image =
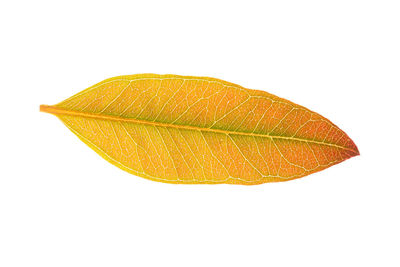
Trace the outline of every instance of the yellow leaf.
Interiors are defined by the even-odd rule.
[[[357,148],[351,139],[340,129],[324,117],[301,106],[263,91],[252,90],[224,81],[212,78],[170,75],[142,74],[138,75],[121,76],[105,80],[53,106],[41,105],[41,111],[55,114],[74,133],[85,143],[109,162],[130,173],[153,180],[170,183],[219,183],[252,185],[268,182],[286,181],[304,176],[324,169],[359,154]]]

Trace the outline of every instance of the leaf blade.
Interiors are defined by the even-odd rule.
[[[82,140],[102,156],[115,165],[134,174],[154,180],[175,183],[225,183],[256,184],[265,182],[291,180],[324,169],[358,154],[357,148],[350,138],[334,124],[320,115],[301,106],[262,91],[250,90],[234,84],[213,78],[186,76],[145,74],[111,78],[89,88],[54,106],[43,106],[42,110],[56,115]]]

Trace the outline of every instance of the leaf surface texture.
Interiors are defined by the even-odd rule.
[[[247,185],[290,180],[319,171],[359,154],[357,148],[351,139],[340,129],[324,117],[301,106],[263,91],[247,89],[235,84],[213,78],[170,75],[142,74],[138,75],[121,76],[105,80],[53,106],[42,105],[40,110],[57,115],[70,130],[105,159],[124,170],[139,176],[157,181],[172,183],[223,183]]]

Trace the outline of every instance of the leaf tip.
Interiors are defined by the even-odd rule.
[[[359,150],[358,149],[356,145],[355,150],[356,152],[355,156],[359,156],[360,154]]]
[[[352,155],[352,157],[357,156],[361,155],[360,154],[359,150],[355,143],[349,138],[350,142],[350,144],[349,148],[351,149],[352,153],[351,157]]]
[[[355,147],[355,152],[354,156],[359,156],[360,154],[359,150],[358,149],[356,145]]]

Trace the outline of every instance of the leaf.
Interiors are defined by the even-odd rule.
[[[263,91],[252,90],[224,81],[212,78],[170,75],[142,74],[138,75],[121,76],[105,80],[53,106],[42,105],[39,110],[54,114],[74,133],[85,143],[109,162],[130,173],[153,180],[170,183],[211,183],[243,184],[247,185],[290,180],[319,171],[359,154],[357,147],[345,133],[324,117],[301,106]]]

